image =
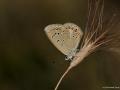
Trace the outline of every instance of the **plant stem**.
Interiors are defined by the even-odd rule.
[[[57,90],[61,82],[68,72],[70,71],[71,67],[69,66],[65,72],[63,74],[57,84],[54,90]]]

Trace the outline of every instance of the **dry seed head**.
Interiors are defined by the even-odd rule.
[[[108,47],[115,47],[116,45],[116,43],[120,42],[120,37],[120,33],[118,34],[116,34],[116,32],[109,31],[112,30],[115,25],[119,23],[118,17],[117,19],[115,18],[116,16],[114,13],[112,17],[109,21],[108,19],[108,23],[104,23],[106,22],[105,19],[103,19],[104,0],[88,0],[88,20],[85,28],[85,32],[83,38],[82,42],[81,40],[81,45],[80,50],[75,56],[71,62],[69,67],[68,68],[62,76],[58,82],[54,90],[57,90],[61,82],[64,77],[69,71],[70,70],[74,67],[78,65],[83,59],[93,52],[94,52],[99,49]],[[119,44],[118,46],[120,46],[120,43]]]

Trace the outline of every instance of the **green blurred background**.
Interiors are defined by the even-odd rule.
[[[56,49],[50,42],[46,36],[44,31],[44,27],[49,24],[56,23],[61,23],[72,22],[77,24],[84,30],[85,25],[87,18],[87,0],[0,0],[0,90],[53,90],[58,80],[64,71],[65,71],[69,64],[70,63],[64,60],[65,56]],[[86,58],[79,66],[75,68],[68,74],[60,85],[59,90],[109,90],[109,89],[104,89],[101,87],[108,86],[120,86],[120,55],[114,54],[116,53],[111,53],[99,51],[99,52],[93,54]],[[120,0],[105,0],[106,8],[106,13],[114,7],[118,14],[120,10]],[[110,89],[110,90],[114,90],[115,89]]]

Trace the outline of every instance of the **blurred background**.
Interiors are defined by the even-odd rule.
[[[58,80],[64,71],[65,71],[69,64],[69,62],[64,60],[65,56],[54,47],[50,42],[45,34],[44,29],[45,25],[56,23],[61,23],[72,22],[80,26],[84,30],[87,18],[87,0],[0,0],[0,90],[53,90]],[[77,67],[72,70],[64,79],[59,88],[59,90],[109,90],[101,87],[108,86],[119,86],[120,90],[120,56],[119,54],[99,51],[96,53],[92,54],[88,57]],[[120,14],[120,0],[105,0],[105,9],[109,16],[111,11],[115,13]],[[117,90],[115,89],[109,89],[112,90]]]

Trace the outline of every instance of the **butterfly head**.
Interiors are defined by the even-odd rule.
[[[72,60],[73,58],[79,50],[80,49],[72,49],[68,54],[67,56],[66,54],[65,60]]]

